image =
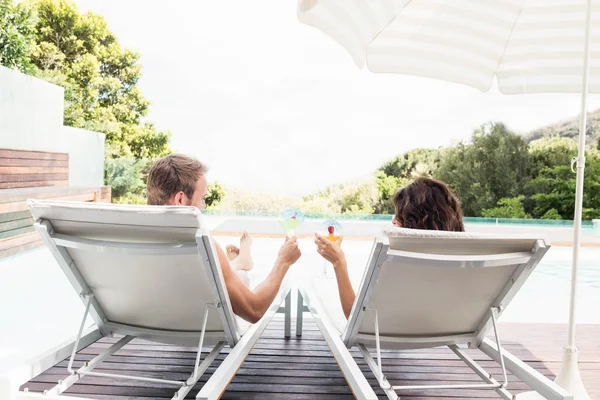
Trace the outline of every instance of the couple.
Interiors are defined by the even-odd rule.
[[[289,269],[301,256],[296,237],[287,238],[281,247],[271,273],[257,286],[251,291],[247,274],[253,267],[251,253],[252,237],[245,232],[241,238],[239,247],[228,245],[224,251],[217,242],[215,245],[223,275],[234,313],[251,323],[255,323],[264,315],[276,296],[283,280]],[[393,199],[395,214],[392,222],[395,226],[412,229],[458,231],[464,231],[462,211],[458,199],[445,184],[428,178],[417,178],[410,184],[398,191]],[[173,154],[157,160],[151,168],[147,180],[147,201],[149,205],[195,206],[201,210],[206,207],[205,200],[207,193],[206,166],[194,158],[179,154]],[[355,299],[355,293],[351,285],[344,253],[341,247],[342,237],[335,244],[315,233],[315,242],[319,254],[333,264],[344,314],[348,318]]]

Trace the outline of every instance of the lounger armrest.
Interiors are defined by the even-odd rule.
[[[291,289],[288,285],[284,283],[273,302],[263,317],[255,324],[250,327],[231,350],[229,354],[213,374],[204,385],[196,397],[197,400],[212,400],[220,397],[223,393],[262,334],[264,330],[278,310],[289,294]]]
[[[311,313],[315,322],[322,334],[345,377],[355,397],[362,400],[374,400],[378,398],[366,378],[356,363],[348,349],[343,342],[339,332],[335,329],[321,303],[316,295],[305,281],[299,285],[299,292],[302,296],[305,304]]]

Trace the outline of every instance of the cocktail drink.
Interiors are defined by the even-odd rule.
[[[287,236],[290,237],[294,235],[297,228],[298,228],[299,224],[298,218],[295,216],[293,216],[288,219],[279,222],[281,227],[282,227]]]
[[[324,236],[324,237],[333,243],[337,242],[337,241],[340,237],[340,235],[336,235],[336,230],[334,225],[329,225],[327,228],[327,230],[328,234]]]
[[[326,221],[325,221],[324,225],[326,229],[326,233],[323,234],[323,237],[330,241],[330,242],[335,243],[340,239],[342,227],[336,220],[331,219]],[[330,263],[324,259],[323,270],[323,276],[329,276],[328,272]]]
[[[287,209],[282,214],[282,219],[279,223],[285,233],[289,237],[294,236],[296,230],[299,226],[304,220],[304,215],[301,211],[294,209]]]

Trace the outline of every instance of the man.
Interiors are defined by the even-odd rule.
[[[250,251],[252,241],[250,236],[245,232],[241,239],[239,249],[235,246],[228,246],[228,255],[219,244],[215,243],[219,261],[234,313],[252,323],[257,322],[265,313],[277,295],[284,277],[292,264],[298,260],[301,254],[295,237],[287,238],[281,247],[274,265],[269,275],[253,291],[249,289],[245,275],[253,266]],[[156,161],[150,170],[147,181],[147,204],[154,205],[193,206],[203,210],[206,206],[205,199],[207,192],[206,167],[196,159],[180,154],[172,154]]]

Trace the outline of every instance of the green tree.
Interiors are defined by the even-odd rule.
[[[306,206],[301,208],[315,212],[319,212],[317,208],[321,208],[325,212],[336,212],[358,214],[371,214],[375,212],[375,207],[379,200],[379,193],[376,183],[372,181],[366,182],[344,184],[331,186],[320,192],[309,196],[304,197],[303,201]]]
[[[558,165],[543,168],[538,175],[527,184],[525,189],[531,194],[531,198],[535,203],[534,213],[536,217],[541,217],[553,209],[564,219],[573,219],[575,206],[576,174],[571,171],[570,165]],[[586,167],[584,177],[583,218],[587,220],[595,218],[600,214],[600,158],[598,154],[587,152],[586,157]]]
[[[221,201],[226,195],[224,188],[217,182],[208,185],[207,195],[205,198],[206,206],[209,208],[215,208]]]
[[[342,213],[363,214],[370,214],[374,213],[375,209],[374,207],[378,200],[379,194],[376,185],[370,182],[367,183],[348,185],[341,188],[335,195],[336,201],[340,206]]]
[[[376,174],[376,183],[379,194],[379,200],[375,206],[376,214],[394,214],[395,210],[393,202],[393,197],[398,190],[409,183],[410,179],[386,175],[383,171],[379,170]]]
[[[571,159],[577,155],[577,143],[573,138],[553,137],[536,140],[530,143],[530,152],[532,164],[532,175],[537,176],[542,169],[548,167],[552,167],[560,165],[570,165]]]
[[[140,55],[132,50],[122,48],[102,17],[92,13],[80,14],[75,4],[66,0],[32,0],[32,6],[37,15],[35,30],[36,42],[32,55],[32,61],[36,67],[38,76],[63,87],[65,91],[65,111],[64,124],[106,133],[107,157],[155,158],[169,153],[169,132],[158,131],[153,124],[141,120],[147,115],[149,102],[142,94],[138,86],[141,75]]]
[[[561,218],[561,216],[556,209],[549,209],[541,218],[541,219],[554,220],[560,220]]]
[[[320,196],[316,196],[308,196],[304,198],[302,203],[297,207],[301,210],[306,213],[315,214],[337,214],[341,213],[341,207],[335,202],[331,198]]]
[[[393,177],[409,179],[419,176],[424,176],[431,177],[439,165],[440,159],[440,150],[436,149],[423,149],[421,148],[408,151],[395,157],[383,165],[380,169],[385,175]]]
[[[523,204],[524,196],[519,196],[512,198],[504,198],[500,199],[498,203],[498,207],[493,208],[489,209],[484,209],[482,212],[482,216],[488,218],[509,218],[528,219],[532,217],[525,212]]]
[[[375,213],[382,214],[394,214],[394,209],[392,199],[397,190],[409,183],[411,179],[420,176],[432,177],[439,165],[441,153],[439,149],[421,149],[414,149],[398,155],[380,167],[375,176],[376,184],[379,194],[379,199],[374,205]]]
[[[34,45],[35,33],[35,19],[30,8],[20,4],[16,4],[11,0],[0,0],[0,65],[26,73],[32,72],[32,65],[30,57]]]
[[[110,159],[105,160],[105,181],[112,189],[112,196],[116,198],[123,197],[129,195],[139,196],[143,197],[145,193],[147,172],[151,162],[146,159],[139,160],[132,158],[124,158]]]
[[[454,147],[445,150],[442,154],[440,164],[433,176],[445,182],[456,191],[461,200],[463,209],[466,216],[480,216],[483,209],[490,209],[496,206],[500,199],[517,197],[522,193],[524,185],[530,180],[531,163],[527,144],[522,137],[510,132],[502,123],[491,123],[482,126],[473,133],[472,143],[461,143]]]

